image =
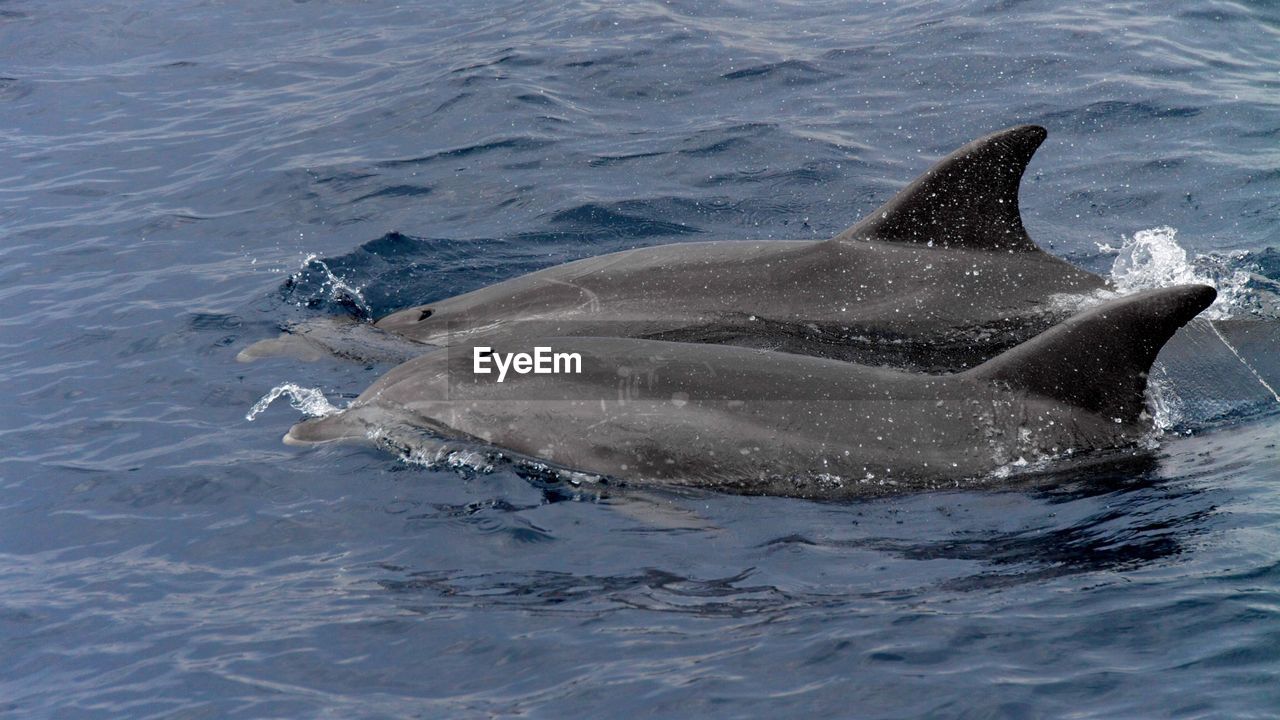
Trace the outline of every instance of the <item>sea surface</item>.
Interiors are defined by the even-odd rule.
[[[1280,265],[1280,7],[1273,2],[1063,3],[1046,0],[927,2],[388,2],[381,0],[0,0],[0,690],[0,716],[18,718],[922,718],[1272,718],[1280,716],[1280,409],[1263,384],[1280,369],[1265,353],[1204,372],[1197,399],[1157,386],[1150,442],[1112,462],[1011,487],[833,503],[675,491],[601,491],[538,481],[507,469],[425,468],[368,447],[293,449],[279,439],[303,414],[283,399],[245,419],[264,394],[292,383],[301,399],[343,406],[388,366],[278,359],[238,364],[236,352],[290,324],[334,316],[365,320],[568,260],[626,248],[690,240],[830,237],[854,222],[945,153],[989,131],[1030,121],[1051,132],[1023,180],[1021,206],[1031,235],[1048,251],[1135,288],[1194,278],[1220,286],[1218,317],[1274,319]],[[1227,377],[1246,402],[1205,409]]]

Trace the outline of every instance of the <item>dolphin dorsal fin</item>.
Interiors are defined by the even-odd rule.
[[[1143,410],[1147,375],[1160,350],[1178,329],[1210,305],[1217,295],[1214,288],[1203,285],[1184,285],[1132,294],[1080,312],[1034,338],[967,372],[970,376],[999,382],[1126,422],[1136,422]]]
[[[1048,132],[1036,125],[1024,125],[995,132],[965,145],[941,160],[874,212],[836,237],[836,241],[860,239],[926,244],[945,247],[990,250],[1037,251],[1022,222],[1018,203],[1019,185],[1026,166]]]

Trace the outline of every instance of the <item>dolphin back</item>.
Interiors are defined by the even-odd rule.
[[[1217,296],[1214,288],[1202,285],[1184,285],[1125,296],[1077,314],[1040,335],[963,374],[978,379],[991,381],[1044,396],[1129,424],[1136,423],[1144,409],[1147,376],[1160,350],[1178,329],[1210,305]]]
[[[1025,125],[999,131],[974,141],[949,154],[878,209],[836,237],[836,241],[860,239],[922,244],[971,249],[1015,251],[1039,251],[1023,225],[1018,202],[1020,182],[1026,168],[1036,150],[1047,136],[1047,131],[1041,126]]]

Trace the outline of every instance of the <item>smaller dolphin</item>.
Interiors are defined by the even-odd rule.
[[[954,486],[958,481],[986,477],[998,468],[1133,443],[1150,430],[1144,395],[1149,368],[1175,331],[1212,303],[1217,292],[1209,286],[1188,285],[1137,293],[1086,310],[975,368],[954,375],[922,375],[828,359],[737,347],[621,338],[552,338],[525,340],[504,349],[545,347],[580,359],[579,371],[556,374],[477,374],[477,347],[456,347],[420,356],[388,372],[340,413],[295,424],[284,442],[298,444],[407,435],[396,429],[420,430],[418,449],[439,447],[439,437],[482,442],[520,460],[636,483],[671,483],[755,494],[834,498]]]

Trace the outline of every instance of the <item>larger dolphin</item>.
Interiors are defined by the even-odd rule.
[[[521,341],[504,349],[544,347],[581,357],[580,373],[507,375],[502,382],[474,372],[474,348],[459,346],[424,355],[390,370],[339,414],[295,424],[284,440],[293,444],[385,437],[412,448],[438,446],[441,438],[474,440],[516,456],[572,470],[638,482],[675,483],[751,493],[833,498],[945,486],[988,474],[1002,466],[1132,443],[1151,428],[1143,404],[1148,372],[1159,351],[1177,329],[1211,304],[1217,293],[1210,286],[1188,285],[1130,295],[1089,309],[975,368],[953,375],[924,375],[821,358],[727,346],[615,338],[555,338]]]
[[[1019,183],[1029,160],[1048,134],[1043,127],[1025,125],[996,132],[955,150],[866,218],[828,241],[719,241],[671,244],[608,254],[548,268],[441,301],[396,312],[377,321],[375,328],[428,346],[491,341],[511,336],[562,335],[644,338],[739,345],[881,365],[936,371],[967,368],[1039,333],[1069,315],[1078,306],[1062,296],[1078,296],[1106,287],[1104,280],[1041,251],[1027,235],[1018,208]],[[307,336],[265,341],[242,352],[242,359],[275,353],[288,344],[305,345]],[[324,345],[319,332],[309,342]]]

